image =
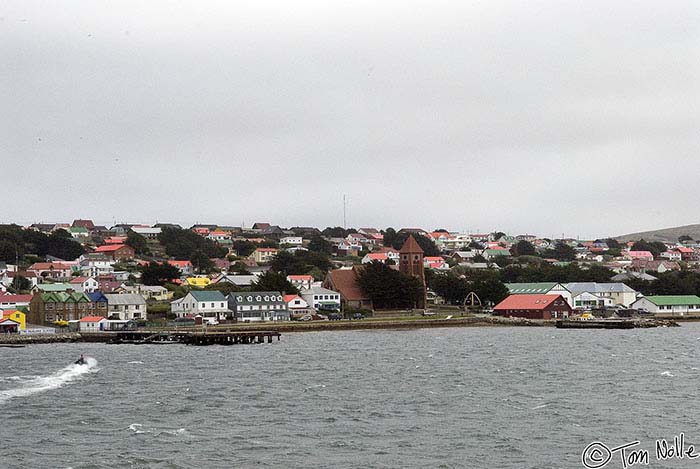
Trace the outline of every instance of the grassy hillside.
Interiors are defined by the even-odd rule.
[[[650,231],[628,234],[615,237],[619,241],[626,241],[644,239],[648,241],[677,242],[679,237],[686,234],[695,240],[700,240],[700,224],[692,224],[683,226]]]

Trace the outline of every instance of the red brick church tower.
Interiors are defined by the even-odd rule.
[[[423,288],[423,294],[416,304],[416,309],[424,309],[426,305],[426,288],[424,268],[424,252],[412,235],[409,236],[399,251],[400,257],[399,270],[403,273],[418,278]]]

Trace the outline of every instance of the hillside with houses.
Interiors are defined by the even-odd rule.
[[[333,319],[387,314],[397,311],[412,314],[433,309],[468,306],[486,313],[546,319],[589,311],[620,315],[629,310],[656,315],[700,315],[700,243],[687,233],[667,242],[640,239],[621,242],[614,239],[550,239],[529,234],[455,232],[444,229],[399,228],[284,227],[262,222],[245,227],[202,223],[185,227],[173,223],[97,225],[91,220],[78,219],[70,223],[39,223],[28,226],[0,225],[0,309],[3,315],[2,331],[26,331],[34,328],[97,328],[101,330],[135,327],[145,324],[186,324]]]

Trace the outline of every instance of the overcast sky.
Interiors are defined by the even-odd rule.
[[[0,6],[0,176],[4,195],[0,207],[0,222],[56,222],[88,217],[108,226],[117,221],[239,224],[263,221],[281,225],[342,225],[342,197],[346,193],[348,226],[417,227],[595,237],[699,222],[700,126],[700,4],[696,1],[424,1],[273,2],[77,1],[43,2],[5,0]]]

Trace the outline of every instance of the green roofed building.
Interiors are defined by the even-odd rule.
[[[634,309],[649,312],[661,317],[674,316],[700,316],[700,297],[693,295],[661,295],[659,296],[651,296],[641,297],[630,306]]]
[[[227,318],[232,313],[228,308],[228,302],[226,298],[220,291],[213,290],[211,291],[191,291],[184,297],[171,302],[171,312],[175,314],[178,318],[193,318],[200,315],[205,323],[215,323]]]
[[[533,283],[506,283],[505,285],[508,289],[510,294],[537,294],[560,295],[567,301],[569,305],[573,307],[573,296],[569,290],[561,284],[556,282],[537,282]]]
[[[39,325],[50,324],[56,321],[65,321],[78,320],[87,316],[106,315],[106,304],[98,306],[85,293],[79,292],[69,292],[55,291],[53,292],[41,292],[34,294],[30,303],[30,313],[28,319],[29,324]]]

